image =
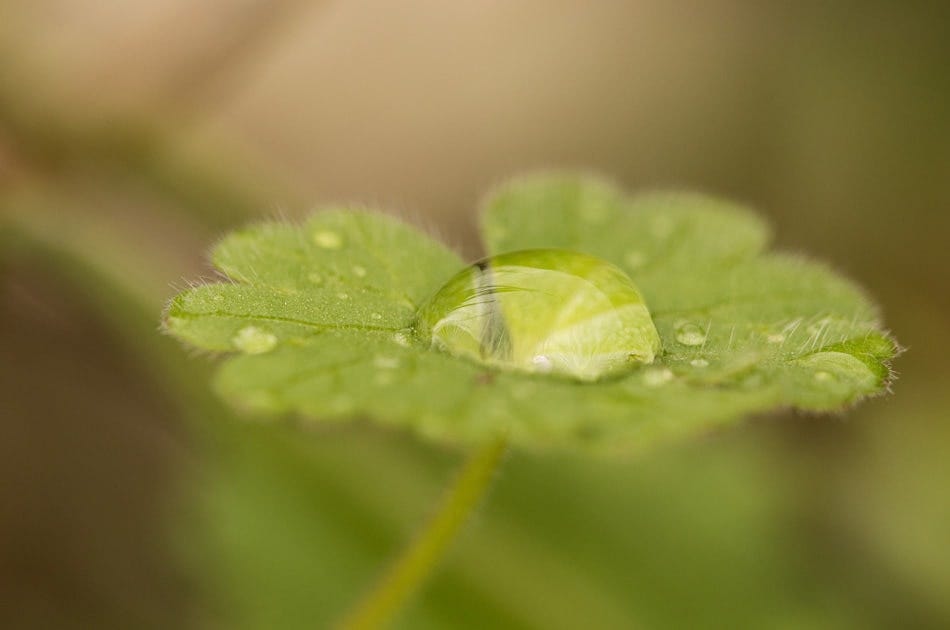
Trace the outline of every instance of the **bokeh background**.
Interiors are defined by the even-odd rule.
[[[344,610],[427,514],[463,454],[363,423],[311,429],[244,423],[207,394],[212,359],[191,356],[157,331],[162,304],[191,278],[211,275],[203,254],[228,229],[259,217],[300,217],[323,203],[352,202],[384,208],[441,236],[470,257],[479,254],[474,212],[483,190],[524,170],[558,167],[599,170],[632,189],[682,186],[741,200],[759,208],[775,225],[778,247],[822,258],[863,285],[882,303],[888,324],[906,347],[893,393],[837,418],[776,414],[632,461],[605,461],[560,454],[512,454],[492,495],[431,585],[399,620],[400,628],[937,628],[950,626],[950,23],[941,2],[563,1],[161,1],[13,0],[0,3],[0,628],[320,628]]]

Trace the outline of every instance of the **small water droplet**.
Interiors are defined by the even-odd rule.
[[[633,270],[639,269],[641,267],[646,263],[647,259],[646,255],[644,252],[637,250],[633,250],[626,253],[624,257],[624,261],[628,267]]]
[[[313,238],[314,242],[320,247],[326,249],[339,249],[342,245],[342,238],[338,233],[327,230],[320,230],[314,233]]]
[[[397,358],[381,355],[377,355],[373,360],[374,367],[381,369],[387,369],[389,370],[398,368],[400,363]]]
[[[702,327],[692,322],[682,322],[676,325],[675,338],[681,344],[689,346],[698,346],[703,345],[706,341],[706,334]]]
[[[402,332],[397,332],[393,334],[393,341],[397,344],[401,346],[406,347],[410,346],[410,341],[408,335]]]
[[[690,363],[693,367],[702,368],[708,367],[709,363],[706,359],[698,358],[691,361]]]
[[[358,265],[352,266],[352,271],[354,275],[360,278],[366,277],[367,271],[365,267]]]
[[[247,354],[262,354],[270,351],[276,346],[278,339],[275,335],[259,328],[255,326],[246,326],[239,331],[232,340],[233,345],[239,350]]]
[[[668,368],[654,368],[645,371],[643,375],[643,383],[649,387],[659,387],[671,381],[674,377],[673,372]]]
[[[341,292],[337,294],[337,298],[341,300],[346,300],[350,297],[347,293]]]
[[[371,318],[375,320],[380,320],[382,319],[382,315],[379,313],[374,312],[374,313],[371,314]]]

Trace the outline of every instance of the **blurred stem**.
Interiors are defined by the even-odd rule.
[[[337,627],[341,630],[366,630],[385,627],[420,588],[437,567],[461,528],[467,521],[486,493],[508,447],[508,436],[500,436],[478,449],[470,456],[447,493],[438,511],[382,577],[372,591],[367,594]]]

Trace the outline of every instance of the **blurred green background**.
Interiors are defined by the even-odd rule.
[[[950,626],[950,95],[950,21],[941,3],[868,1],[819,3],[482,1],[254,2],[12,0],[0,9],[0,628],[321,628],[340,615],[429,512],[462,454],[362,423],[305,429],[242,422],[206,392],[213,359],[191,355],[157,330],[162,304],[190,279],[213,274],[202,255],[227,229],[259,217],[301,217],[317,205],[343,201],[382,207],[441,236],[472,258],[480,251],[474,228],[478,195],[500,179],[535,168],[576,167],[610,174],[628,188],[686,187],[746,201],[771,218],[780,248],[816,255],[858,281],[882,304],[888,324],[905,347],[894,394],[833,418],[777,414],[636,460],[597,460],[571,456],[512,453],[492,495],[423,596],[398,621],[402,628],[937,628]]]

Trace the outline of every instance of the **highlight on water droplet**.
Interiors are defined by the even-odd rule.
[[[327,230],[319,230],[314,233],[313,238],[314,242],[320,247],[326,249],[339,249],[342,245],[342,238],[338,233]]]
[[[277,345],[278,339],[275,335],[255,326],[246,326],[239,330],[232,340],[233,345],[239,350],[247,354],[262,354],[271,351]]]
[[[689,346],[701,346],[706,342],[707,336],[706,331],[696,323],[683,321],[676,324],[675,329],[675,337],[678,343]]]
[[[405,333],[400,331],[393,334],[393,341],[398,345],[405,347],[409,347],[411,342],[409,336]]]
[[[586,381],[593,381],[629,370],[638,365],[652,363],[660,348],[660,339],[641,294],[630,278],[619,268],[599,258],[565,250],[524,250],[500,255],[482,260],[467,268],[451,279],[423,305],[417,314],[414,333],[433,346],[457,356],[502,369],[567,376]]]

